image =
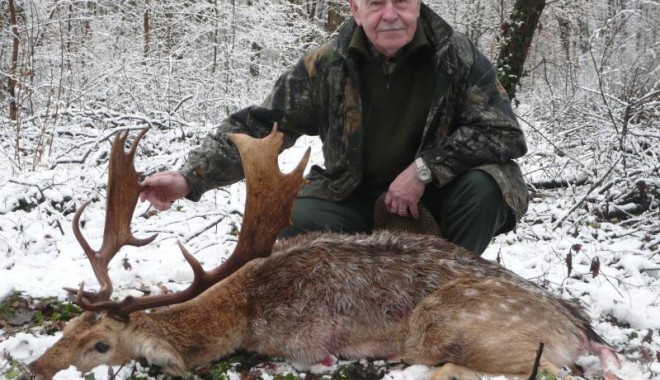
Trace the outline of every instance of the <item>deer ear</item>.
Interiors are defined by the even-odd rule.
[[[183,377],[190,377],[184,361],[180,354],[166,341],[152,338],[149,338],[139,349],[138,356],[143,357],[151,364],[159,366],[163,372],[173,375]]]

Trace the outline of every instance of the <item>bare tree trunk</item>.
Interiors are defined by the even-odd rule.
[[[146,61],[148,57],[149,51],[150,39],[150,35],[151,29],[150,31],[149,8],[149,0],[145,0],[145,7],[143,21],[144,44],[143,51],[143,60],[142,64],[146,66]]]
[[[579,53],[584,54],[589,51],[589,39],[592,34],[589,27],[589,19],[584,17],[579,17],[578,20],[579,35],[578,38]]]
[[[93,2],[88,2],[83,5],[84,9],[83,26],[84,34],[84,38],[91,42],[91,36],[92,32],[91,27],[91,21],[94,15],[95,3]]]
[[[311,22],[313,22],[315,18],[317,10],[317,1],[315,0],[310,0],[305,2],[308,19]]]
[[[251,50],[252,48],[250,67],[249,72],[252,77],[258,77],[260,72],[261,52],[263,48],[257,42],[252,42]]]
[[[328,13],[326,27],[325,26],[326,31],[332,33],[345,21],[348,14],[348,2],[340,0],[328,0]]]
[[[218,5],[217,0],[214,0],[214,14],[215,26],[213,32],[213,59],[211,67],[211,73],[215,73],[217,65],[218,57],[218,32],[219,28],[218,23],[219,18],[218,15]],[[252,6],[252,2],[249,0],[248,2],[248,6]]]
[[[12,35],[12,43],[11,64],[8,82],[9,104],[9,115],[10,119],[16,121],[18,118],[18,106],[16,96],[16,92],[18,72],[18,53],[20,41],[18,35],[18,25],[15,5],[13,0],[9,0],[8,5],[10,16],[10,20]],[[17,130],[16,153],[18,160],[20,123],[17,123]]]
[[[498,59],[499,79],[512,100],[515,96],[516,88],[520,80],[524,73],[524,65],[536,30],[543,10],[546,4],[546,0],[516,0],[510,19],[507,23],[503,24],[502,31],[502,42]]]
[[[67,62],[67,68],[70,72],[72,71],[71,56],[72,51],[71,47],[73,38],[73,31],[72,33],[73,28],[72,21],[77,17],[74,13],[73,5],[71,2],[68,7],[69,13],[67,19],[66,17],[67,23],[66,48]]]

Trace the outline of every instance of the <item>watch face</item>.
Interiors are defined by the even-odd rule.
[[[418,178],[423,181],[429,181],[431,178],[431,173],[429,169],[423,168],[418,170]]]

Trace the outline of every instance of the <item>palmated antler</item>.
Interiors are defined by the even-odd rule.
[[[247,184],[247,196],[243,223],[235,250],[221,265],[209,271],[204,271],[201,265],[185,248],[179,241],[179,247],[194,273],[194,280],[186,289],[181,292],[134,298],[130,295],[120,302],[102,301],[86,307],[87,310],[104,310],[114,315],[125,318],[134,311],[170,305],[187,301],[202,293],[206,289],[226,278],[252,259],[269,255],[280,231],[290,225],[290,215],[297,192],[304,183],[303,173],[308,161],[310,153],[309,147],[297,166],[291,173],[284,175],[279,169],[277,158],[283,143],[283,133],[277,131],[275,124],[272,132],[264,139],[257,139],[241,134],[228,134],[230,138],[238,148],[242,161]]]
[[[142,239],[138,239],[133,236],[130,229],[131,221],[141,189],[140,180],[141,173],[137,172],[133,164],[135,154],[139,142],[149,128],[145,128],[139,133],[128,152],[123,149],[129,132],[121,132],[113,141],[110,155],[106,207],[106,214],[103,238],[101,248],[97,251],[93,250],[80,231],[79,220],[89,201],[85,202],[81,208],[77,210],[73,219],[73,231],[75,236],[88,258],[101,287],[98,293],[84,291],[82,283],[79,289],[66,288],[66,290],[77,295],[76,303],[84,309],[92,310],[94,304],[103,301],[109,300],[113,290],[112,284],[108,272],[108,265],[115,255],[124,245],[143,246],[153,241],[157,235]]]

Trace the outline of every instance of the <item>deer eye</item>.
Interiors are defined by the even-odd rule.
[[[94,347],[96,350],[97,351],[101,353],[105,353],[110,349],[110,345],[104,342],[97,342]]]

